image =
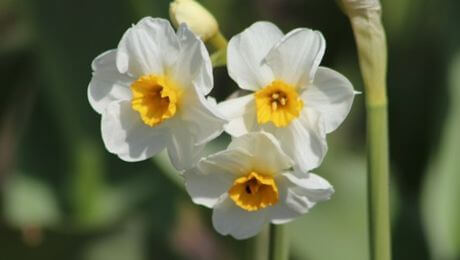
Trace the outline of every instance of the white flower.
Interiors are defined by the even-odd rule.
[[[266,223],[284,224],[309,211],[317,202],[329,199],[334,191],[331,185],[324,179],[312,173],[304,173],[300,174],[292,169],[294,163],[281,149],[278,141],[271,134],[259,132],[261,133],[250,133],[234,139],[226,150],[216,153],[200,160],[195,167],[184,172],[186,188],[192,199],[196,203],[213,209],[212,221],[216,230],[223,235],[229,234],[238,239],[244,239],[256,235]]]
[[[103,140],[108,151],[117,155],[125,161],[139,161],[151,157],[166,148],[173,165],[180,170],[190,167],[199,159],[199,154],[205,143],[216,137],[222,132],[225,121],[216,112],[216,103],[205,98],[213,86],[212,66],[206,49],[201,41],[183,24],[178,30],[177,35],[167,20],[147,17],[126,31],[116,49],[105,52],[95,58],[92,65],[93,76],[88,88],[88,98],[93,109],[102,115],[101,127]]]
[[[325,51],[325,40],[320,32],[303,28],[294,30],[285,35],[274,25],[268,22],[257,22],[241,33],[233,37],[229,42],[227,57],[229,75],[242,89],[255,92],[248,95],[226,101],[219,104],[219,110],[231,121],[225,127],[226,131],[233,136],[239,136],[248,132],[263,130],[272,133],[281,143],[283,149],[296,163],[304,172],[319,166],[327,150],[325,135],[338,127],[349,113],[355,93],[351,84],[346,78],[337,72],[319,65]]]
[[[176,0],[170,3],[170,8],[169,12],[172,23],[177,27],[182,23],[186,23],[193,32],[199,36],[204,41],[205,41],[214,36],[218,31],[218,24],[216,20],[212,14],[201,5],[197,2],[193,0]]]

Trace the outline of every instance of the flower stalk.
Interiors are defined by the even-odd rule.
[[[370,247],[371,259],[376,260],[387,260],[391,259],[391,238],[390,229],[391,231],[389,212],[389,176],[388,153],[388,146],[387,105],[367,105],[367,124],[368,154],[368,202]]]
[[[283,224],[278,225],[270,224],[270,235],[269,260],[287,260],[289,257],[289,242],[287,226]]]
[[[381,3],[377,0],[341,0],[344,11],[350,19],[353,30],[358,51],[360,67],[364,83],[364,90],[366,105],[367,131],[368,171],[368,206],[370,250],[370,259],[377,260],[391,260],[391,237],[389,201],[389,162],[388,139],[388,124],[386,82],[387,60],[387,49],[385,33],[381,20]]]
[[[215,35],[210,38],[209,39],[209,43],[217,50],[226,49],[227,47],[228,42],[226,38],[224,37],[220,31],[218,31]]]
[[[248,256],[248,259],[259,260],[264,260],[268,259],[269,249],[270,232],[269,225],[266,225],[259,234],[252,239],[251,248],[250,252]]]
[[[211,61],[213,65],[213,67],[216,67],[225,66],[227,62],[227,48],[228,42],[227,40],[219,30],[214,36],[210,38],[208,42],[212,45],[215,50],[215,51],[211,56]]]

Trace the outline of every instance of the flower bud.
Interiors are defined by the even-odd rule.
[[[171,20],[175,27],[178,27],[182,23],[186,23],[190,30],[200,37],[204,42],[217,34],[218,30],[218,24],[216,20],[210,12],[197,2],[193,0],[176,0],[170,4],[170,16]]]
[[[350,19],[357,45],[361,70],[364,82],[366,96],[368,104],[386,104],[386,81],[387,59],[387,50],[385,30],[381,21],[381,7],[380,0],[340,0],[341,6]]]
[[[345,10],[345,11],[348,15],[363,12],[370,12],[368,11],[376,12],[374,11],[379,12],[381,11],[381,7],[380,0],[341,0],[343,6]]]

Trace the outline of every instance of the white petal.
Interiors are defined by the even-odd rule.
[[[311,202],[318,202],[322,201],[329,200],[334,192],[332,185],[325,179],[315,174],[311,173],[304,175],[306,174],[296,173],[290,173],[283,175],[292,183],[291,190],[297,194],[303,196],[307,197]]]
[[[255,171],[259,171],[260,173],[271,174],[275,175],[286,169],[293,167],[294,163],[289,156],[282,151],[280,144],[274,136],[268,133],[262,132],[252,132],[233,139],[229,145],[228,149],[243,149],[253,156],[246,160],[250,159],[253,165]]]
[[[316,71],[325,52],[325,40],[320,32],[304,28],[294,30],[284,36],[280,43],[270,50],[265,59],[265,61],[271,68],[276,78],[284,81],[297,87],[302,87],[313,81]]]
[[[230,99],[223,101],[218,104],[218,108],[220,112],[224,117],[228,119],[232,119],[240,117],[245,114],[248,109],[249,109],[252,105],[255,110],[254,96],[253,94],[249,94],[244,96]]]
[[[322,124],[320,118],[311,116],[311,117],[303,119],[293,120],[288,127],[282,128],[277,128],[275,131],[275,136],[280,140],[282,149],[295,161],[297,165],[302,171],[307,172],[312,169],[317,168],[321,163],[327,151],[327,146],[325,134],[321,131],[321,127],[317,126]]]
[[[197,145],[200,145],[210,141],[220,135],[223,131],[223,126],[227,122],[219,112],[217,108],[217,105],[213,99],[207,99],[202,95],[197,87],[192,86],[192,88],[187,89],[183,96],[184,97],[183,102],[179,116],[183,120],[187,122],[191,136],[193,135]]]
[[[218,104],[218,108],[220,112],[229,122],[224,127],[225,131],[231,135],[237,137],[249,132],[254,128],[257,123],[256,118],[256,108],[253,93],[245,96],[231,99],[225,101]]]
[[[275,206],[271,207],[269,215],[272,223],[279,224],[286,223],[308,212],[318,202],[328,200],[334,192],[333,187],[324,179],[319,176],[312,173],[307,174],[287,172],[276,179],[280,192],[280,197],[279,201]]]
[[[176,35],[169,22],[166,19],[146,17],[144,18],[125,32],[118,46],[117,59],[117,68],[122,73],[128,72],[135,77],[151,74],[157,74],[162,75],[166,68],[170,67],[175,62],[179,49],[179,43]]]
[[[180,50],[175,64],[173,65],[171,73],[173,79],[179,83],[182,87],[186,88],[191,87],[195,84],[203,95],[207,95],[213,88],[213,83],[212,64],[210,60],[208,51],[201,40],[189,30],[185,24],[182,24],[179,28],[177,34],[180,46]]]
[[[224,196],[221,202],[216,205],[213,211],[212,219],[214,228],[222,235],[230,235],[237,239],[245,239],[253,236],[257,234],[267,222],[266,210],[261,210],[249,212],[244,210],[239,207],[230,199],[226,196]]]
[[[224,130],[230,135],[234,137],[238,137],[249,132],[254,131],[259,128],[258,127],[256,117],[257,116],[255,110],[248,110],[246,114],[245,114],[241,117],[231,120],[229,123],[224,126]]]
[[[257,90],[269,84],[274,78],[270,68],[262,62],[265,57],[271,48],[282,38],[283,34],[274,24],[267,22],[256,22],[241,33],[231,38],[227,51],[227,66],[230,77],[238,84],[240,88],[251,90]]]
[[[277,224],[282,224],[287,223],[304,214],[308,212],[310,208],[315,205],[315,201],[310,201],[308,197],[304,196],[301,194],[296,193],[295,188],[291,188],[296,185],[294,185],[283,175],[278,177],[276,180],[279,192],[279,200],[277,204],[269,208],[269,217],[272,223]]]
[[[205,171],[207,172],[202,171],[197,167],[191,169],[184,172],[185,184],[186,189],[188,193],[191,197],[194,203],[205,206],[211,208],[218,202],[219,198],[229,190],[233,182],[233,176],[223,171],[219,171],[219,170],[211,172]]]
[[[113,101],[120,100],[127,100],[131,99],[131,91],[129,87],[133,79],[128,76],[119,73],[116,67],[116,50],[109,50],[99,55],[93,60],[92,65],[93,75],[88,87],[88,99],[90,104],[95,111],[101,114],[105,108]]]
[[[344,120],[348,114],[351,108],[355,94],[351,83],[344,76],[337,72],[328,68],[323,67],[319,67],[312,85],[308,86],[301,96],[306,106],[315,109],[323,119],[325,123],[326,132],[328,133],[334,131]]]
[[[240,176],[245,175],[252,169],[252,165],[248,159],[252,156],[245,150],[237,147],[232,149],[228,148],[227,150],[221,151],[211,155],[203,159],[198,162],[197,167],[201,172],[210,174],[215,173],[221,174],[225,174],[229,176],[232,176],[232,180]]]
[[[205,145],[206,144],[196,145],[197,141],[196,137],[192,135],[189,126],[184,122],[180,120],[169,121],[169,126],[170,136],[167,141],[167,148],[169,157],[174,167],[179,171],[183,170],[188,169],[194,166],[196,162],[200,159],[203,150]]]
[[[111,102],[102,114],[101,128],[103,140],[108,151],[117,155],[122,159],[126,161],[139,161],[144,160],[153,156],[165,148],[165,135],[157,128],[153,128],[146,125],[142,122],[138,113],[132,109],[129,101]]]
[[[219,197],[227,193],[236,178],[246,174],[252,169],[252,165],[250,164],[248,159],[251,155],[241,149],[232,149],[230,150],[225,150],[214,154],[200,160],[195,168],[191,170],[187,170],[184,175],[187,190],[195,203],[209,207],[213,207],[218,201]]]

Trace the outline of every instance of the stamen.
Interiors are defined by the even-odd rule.
[[[280,99],[280,101],[281,105],[285,106],[287,102],[287,99],[284,97]]]
[[[277,101],[273,101],[271,104],[273,112],[274,111],[278,110],[277,109],[278,102]]]
[[[294,86],[289,85],[279,80],[275,80],[270,84],[255,93],[257,116],[257,122],[260,124],[271,122],[277,127],[285,127],[289,125],[291,121],[298,117],[303,106],[303,102]]]

